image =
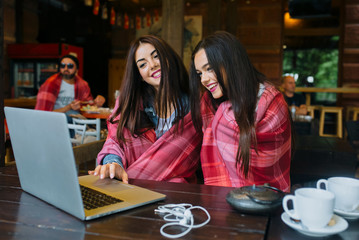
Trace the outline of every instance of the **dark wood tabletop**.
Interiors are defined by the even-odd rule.
[[[226,194],[233,188],[207,186],[198,184],[185,184],[138,180],[130,180],[130,183],[166,194],[167,198],[163,201],[90,221],[84,222],[22,191],[20,185],[15,166],[0,167],[0,239],[117,239],[167,239],[160,234],[160,227],[166,223],[160,216],[153,212],[160,205],[170,203],[189,203],[197,206],[201,206],[208,210],[211,216],[211,220],[206,226],[192,230],[182,239],[264,239],[269,217],[244,215],[231,208],[225,199]],[[199,221],[206,219],[199,213],[203,219],[196,219]]]
[[[281,210],[272,217],[243,214],[232,208],[225,200],[226,194],[234,188],[209,186],[198,184],[185,184],[160,182],[145,180],[130,180],[130,183],[166,194],[166,200],[98,219],[84,222],[64,212],[25,192],[21,189],[15,165],[0,168],[0,239],[167,239],[160,234],[160,227],[166,223],[160,216],[154,213],[154,209],[163,204],[172,203],[189,203],[196,206],[201,206],[208,210],[212,220],[202,228],[193,229],[181,239],[291,239],[310,239],[286,226],[280,219]],[[338,235],[326,239],[358,239],[359,233],[359,220],[350,222],[350,229]],[[195,221],[204,221],[206,216],[194,211]]]
[[[294,153],[291,164],[291,174],[292,184],[316,181],[322,178],[327,178],[335,176],[355,177],[357,162],[357,158],[356,153],[348,141],[342,139],[330,137],[328,137],[297,135],[295,139],[295,144]]]

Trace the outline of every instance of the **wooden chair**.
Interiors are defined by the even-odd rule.
[[[346,121],[345,128],[346,126],[347,134],[347,139],[352,146],[355,151],[356,151],[357,157],[357,168],[359,172],[359,121]]]
[[[355,146],[359,151],[359,121],[347,121],[346,124],[346,128],[348,132],[348,141],[352,144],[353,148]]]
[[[343,132],[342,119],[342,115],[343,107],[332,107],[324,106],[322,107],[321,108],[320,122],[319,127],[319,136],[330,137],[336,137],[343,138]],[[324,134],[325,116],[326,113],[334,113],[337,115],[336,128],[336,134]]]
[[[359,108],[359,107],[349,106],[348,108],[347,106],[346,113],[346,121],[354,120],[352,121],[354,121],[358,120]],[[352,119],[350,119],[351,112],[353,114]]]
[[[84,137],[82,141],[82,143],[84,142],[84,138],[87,136],[95,136],[96,138],[96,140],[100,140],[101,136],[101,120],[99,119],[83,119],[73,118],[73,124],[78,125],[84,125],[85,127]],[[95,131],[92,131],[88,129],[88,126],[92,126],[90,125],[95,126]]]
[[[322,109],[321,108],[321,106],[310,105],[306,107],[308,108],[307,109],[308,115],[312,117],[313,120],[315,116],[315,111],[318,110]]]
[[[69,130],[73,130],[75,134],[75,136],[80,136],[80,139],[76,138],[75,137],[71,138],[71,143],[76,146],[77,145],[83,144],[84,140],[84,138],[86,130],[86,125],[70,124],[69,124],[68,125]]]

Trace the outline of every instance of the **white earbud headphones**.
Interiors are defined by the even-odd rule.
[[[180,204],[170,204],[159,206],[156,210],[155,208],[155,213],[159,213],[166,214],[163,218],[164,220],[170,222],[163,225],[160,230],[161,234],[166,237],[171,238],[176,238],[181,237],[185,235],[193,228],[198,228],[203,226],[207,224],[210,220],[210,216],[207,210],[202,207],[198,206],[192,206],[191,204],[184,203]],[[194,225],[194,219],[193,215],[191,211],[194,209],[199,209],[205,212],[207,216],[207,220],[200,224]],[[177,234],[169,234],[164,231],[165,227],[174,226],[176,225],[182,226],[188,228],[184,232]]]

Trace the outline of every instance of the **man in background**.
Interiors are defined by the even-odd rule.
[[[59,72],[48,78],[41,86],[37,95],[37,101],[35,109],[40,110],[61,112],[66,113],[70,123],[71,121],[69,115],[72,114],[78,114],[81,107],[81,103],[87,103],[94,104],[100,108],[104,103],[105,99],[103,96],[99,95],[93,100],[89,86],[87,82],[77,75],[79,66],[79,61],[74,55],[66,55],[59,59]]]
[[[307,108],[305,103],[305,99],[303,95],[295,93],[295,89],[296,85],[295,80],[293,76],[287,75],[282,78],[282,83],[283,95],[289,107],[295,107],[295,114],[298,115],[306,115],[307,113]]]

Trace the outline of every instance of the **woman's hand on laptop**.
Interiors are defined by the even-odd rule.
[[[99,165],[92,171],[88,171],[88,174],[98,176],[100,176],[100,179],[109,178],[114,179],[112,178],[116,178],[123,181],[124,183],[128,183],[128,175],[122,167],[118,163],[112,162],[114,163],[111,163],[103,165]]]

